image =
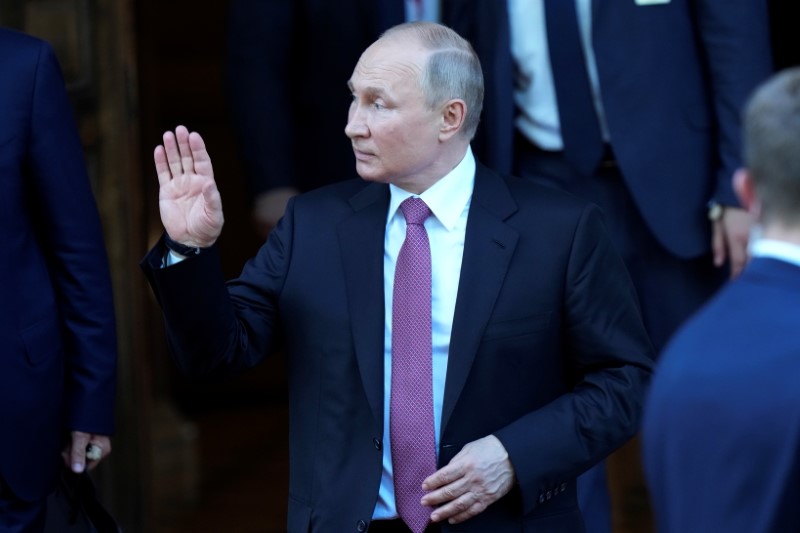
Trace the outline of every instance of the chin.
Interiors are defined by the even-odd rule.
[[[368,168],[362,168],[359,164],[356,169],[359,176],[364,180],[370,182],[385,183],[389,182],[388,181],[387,177],[382,173],[374,169]]]

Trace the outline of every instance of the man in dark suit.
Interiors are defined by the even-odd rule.
[[[477,156],[491,167],[567,190],[599,205],[608,217],[612,239],[622,255],[638,293],[647,330],[656,349],[660,349],[679,324],[718,289],[728,273],[735,275],[746,259],[748,219],[731,190],[730,178],[739,164],[739,112],[746,96],[771,70],[767,5],[761,0],[734,0],[723,4],[715,0],[447,0],[442,19],[473,43],[487,74],[487,90],[481,128],[474,144]],[[601,468],[584,480],[588,490],[579,492],[585,509],[592,514],[590,532],[609,531],[610,513],[603,511],[604,473]],[[618,509],[647,508],[641,475],[639,481],[619,491]],[[635,445],[614,459],[625,473],[639,468]]]
[[[109,436],[113,431],[113,409],[115,392],[116,342],[111,285],[100,222],[84,164],[81,146],[59,66],[50,46],[40,40],[11,30],[0,29],[0,160],[0,217],[0,243],[4,249],[0,266],[0,429],[0,532],[34,532],[43,530],[45,498],[53,490],[63,461],[77,473],[92,467],[111,451]],[[98,445],[100,457],[87,461],[87,445]]]
[[[345,110],[350,97],[343,83],[349,76],[362,51],[390,26],[406,21],[437,16],[437,3],[430,0],[415,3],[426,9],[410,9],[412,2],[401,0],[339,0],[332,2],[301,0],[232,0],[229,9],[226,72],[226,85],[233,126],[239,143],[248,189],[251,196],[253,221],[259,234],[265,237],[283,214],[288,199],[298,193],[356,176],[353,170],[354,161],[346,138],[340,134],[346,122]],[[308,152],[310,145],[315,152],[312,158]]]
[[[347,128],[361,179],[332,185],[293,198],[282,220],[239,278],[224,285],[215,244],[223,224],[221,202],[202,137],[179,126],[155,151],[165,235],[142,262],[164,312],[170,346],[178,363],[188,374],[225,375],[258,364],[281,342],[289,358],[290,444],[289,531],[410,531],[481,531],[580,532],[584,527],[576,504],[575,477],[624,442],[637,430],[642,392],[649,378],[652,354],[628,276],[605,231],[599,210],[571,195],[494,173],[474,160],[469,144],[478,122],[483,93],[482,70],[471,46],[453,31],[435,24],[421,23],[396,27],[363,52],[348,84],[352,95]],[[420,424],[420,432],[401,429],[409,418]]]
[[[800,530],[800,396],[797,391],[800,368],[800,162],[800,67],[782,72],[760,87],[748,104],[744,120],[745,168],[736,173],[734,185],[742,204],[748,207],[756,223],[750,261],[741,276],[724,288],[675,335],[663,353],[649,394],[643,431],[645,464],[660,533],[703,533],[708,531],[778,533]]]

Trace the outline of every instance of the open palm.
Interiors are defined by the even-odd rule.
[[[159,206],[162,222],[167,233],[173,240],[186,245],[196,247],[210,247],[219,236],[224,222],[220,195],[213,177],[213,168],[202,137],[196,132],[190,132],[183,126],[178,126],[174,133],[170,131],[163,133],[163,145],[157,146],[154,152],[154,160],[160,186],[159,197]]]

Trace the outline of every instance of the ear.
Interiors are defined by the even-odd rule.
[[[439,136],[439,141],[444,141],[452,137],[456,134],[461,131],[466,115],[466,105],[464,101],[460,99],[454,99],[445,103],[442,109],[442,121]]]
[[[760,204],[755,186],[750,171],[745,168],[740,168],[734,173],[733,180],[733,187],[737,197],[744,208],[753,215],[757,221],[760,213]]]

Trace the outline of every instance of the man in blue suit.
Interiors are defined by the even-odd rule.
[[[482,105],[483,81],[479,61],[468,43],[448,28],[428,22],[395,27],[363,53],[348,83],[352,97],[346,129],[362,180],[346,181],[294,197],[278,227],[236,280],[224,285],[215,244],[223,226],[222,204],[202,137],[179,126],[155,151],[165,235],[144,259],[143,267],[163,308],[171,350],[186,373],[223,376],[256,365],[282,343],[289,361],[290,461],[288,532],[522,531],[559,533],[584,531],[573,480],[627,439],[638,429],[641,395],[649,377],[652,351],[642,324],[633,288],[596,207],[565,193],[493,172],[476,161],[470,148]],[[421,421],[426,433],[396,431],[397,424],[409,418]],[[408,270],[407,246],[416,248],[418,274],[410,278],[399,274]],[[396,378],[420,369],[412,386],[396,386]],[[407,206],[426,207],[427,219],[410,218]],[[399,444],[420,447],[421,453],[405,454]],[[413,297],[420,306],[410,309],[401,304]],[[408,329],[410,320],[428,325]]]
[[[37,532],[43,528],[45,499],[53,489],[64,462],[77,473],[92,467],[111,451],[109,436],[113,431],[116,359],[116,339],[111,285],[100,222],[84,163],[81,145],[59,67],[51,47],[38,39],[11,30],[0,29],[0,191],[0,240],[3,250],[0,272],[0,424],[0,532]],[[100,455],[87,459],[87,445],[97,445]]]
[[[800,398],[798,383],[800,370],[800,158],[800,67],[777,74],[757,90],[747,107],[744,120],[745,168],[736,173],[734,185],[742,204],[750,210],[756,223],[750,251],[752,259],[741,275],[722,290],[677,333],[663,353],[649,394],[643,431],[645,464],[660,533],[703,533],[714,530],[729,533],[780,533],[800,530]]]
[[[767,4],[761,0],[447,0],[442,19],[473,43],[487,74],[485,108],[475,144],[476,154],[492,168],[514,171],[517,175],[567,190],[599,205],[608,218],[612,237],[634,281],[647,330],[658,351],[681,322],[718,289],[729,271],[734,276],[745,262],[748,221],[731,188],[730,179],[739,164],[739,112],[748,93],[771,72]],[[608,531],[610,518],[602,500],[604,472],[600,469],[583,479],[588,491],[581,493],[585,510],[592,514],[590,531]],[[646,507],[642,480],[620,493],[619,509]],[[627,470],[638,469],[635,444],[615,459]]]

